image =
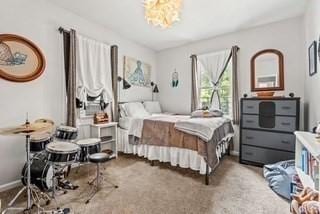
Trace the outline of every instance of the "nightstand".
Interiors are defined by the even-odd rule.
[[[101,149],[102,151],[107,150],[112,150],[116,158],[117,158],[118,154],[117,153],[117,122],[108,122],[110,123],[100,124],[91,124],[91,137],[94,138],[100,138],[101,140]]]

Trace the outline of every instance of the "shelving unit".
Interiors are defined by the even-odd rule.
[[[117,123],[115,122],[108,122],[110,123],[100,124],[91,124],[91,137],[96,138],[100,138],[101,140],[101,147],[102,151],[109,149],[113,151],[113,153],[115,156],[116,157],[118,156],[117,151]]]
[[[318,181],[314,180],[309,174],[305,173],[302,169],[302,153],[303,149],[306,149],[315,159],[319,164],[320,160],[320,143],[315,139],[316,135],[308,132],[297,131],[295,132],[296,138],[296,145],[295,158],[296,170],[299,177],[304,187],[309,187],[314,189],[319,190],[320,182],[318,178]],[[320,171],[319,165],[318,163],[318,171]]]

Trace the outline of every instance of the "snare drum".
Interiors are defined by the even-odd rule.
[[[46,146],[47,158],[48,162],[58,165],[66,165],[74,163],[77,160],[80,149],[81,148],[77,145],[73,143],[65,142],[61,142],[57,141],[59,142],[54,142],[49,144]]]
[[[74,127],[66,126],[60,125],[62,126],[57,127],[56,132],[56,138],[62,140],[73,140],[77,138],[78,133],[78,129]]]
[[[101,150],[101,140],[98,138],[90,138],[88,139],[83,139],[76,142],[76,144],[80,146],[81,149],[79,159],[80,162],[86,162],[90,161],[88,159],[89,155],[96,153],[99,153]]]
[[[32,135],[30,141],[30,152],[35,153],[35,152],[39,152],[45,150],[47,143],[48,145],[51,141],[51,136],[47,133],[39,135]]]

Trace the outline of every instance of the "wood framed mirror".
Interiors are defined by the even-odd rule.
[[[257,52],[251,59],[251,91],[255,92],[270,91],[275,91],[284,90],[284,59],[283,55],[279,50],[271,49],[267,49]]]

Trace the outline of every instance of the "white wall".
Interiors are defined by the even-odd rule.
[[[126,39],[121,37],[115,33],[96,24],[92,23],[65,10],[56,7],[45,1],[37,0],[9,0],[1,2],[0,25],[0,33],[11,33],[21,35],[31,40],[41,48],[47,60],[47,66],[45,71],[42,76],[32,82],[24,83],[14,83],[0,79],[0,127],[16,125],[24,122],[27,111],[31,121],[40,117],[51,118],[58,124],[64,121],[63,86],[63,60],[62,39],[57,29],[60,25],[66,28],[74,28],[80,33],[90,37],[107,43],[111,45],[115,44],[119,46],[119,72],[122,76],[123,56],[126,55],[138,58],[152,65],[154,70],[152,79],[156,79],[155,71],[156,67],[155,53],[151,50],[141,46]],[[25,148],[24,139],[20,137],[6,137],[0,136],[0,186],[19,179],[22,167],[25,161]],[[148,88],[134,88],[121,95],[126,100],[132,100],[151,99],[151,90]]]
[[[285,91],[276,94],[282,94],[287,95],[291,92],[294,92],[296,96],[302,97],[304,94],[304,57],[302,52],[303,40],[302,23],[302,18],[301,17],[271,24],[251,29],[225,35],[187,45],[180,47],[162,51],[157,54],[157,65],[160,94],[160,101],[163,107],[167,111],[181,113],[190,113],[191,91],[191,69],[190,54],[200,54],[222,50],[229,48],[233,45],[237,45],[240,47],[239,56],[239,74],[240,88],[239,95],[241,96],[245,93],[251,94],[250,81],[250,60],[253,55],[260,50],[272,48],[280,50],[284,54],[285,66]],[[179,74],[180,80],[180,84],[178,88],[173,88],[170,86],[171,80],[171,75],[175,68]],[[238,136],[235,139],[235,150],[238,150]]]
[[[305,27],[305,43],[303,52],[306,60],[305,69],[305,100],[305,110],[306,128],[310,131],[317,123],[320,119],[320,98],[319,94],[320,90],[320,65],[319,60],[317,60],[318,66],[318,73],[311,77],[309,77],[308,72],[308,48],[314,40],[318,41],[320,34],[320,0],[309,0],[305,17],[304,21]]]

